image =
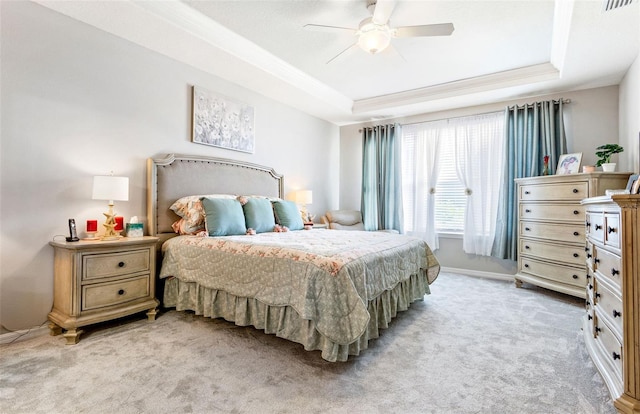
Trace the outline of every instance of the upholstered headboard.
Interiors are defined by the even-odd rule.
[[[160,237],[162,242],[176,235],[173,231],[171,224],[180,218],[168,208],[179,198],[190,195],[223,194],[252,195],[259,195],[283,198],[284,182],[283,176],[276,173],[272,168],[229,159],[173,154],[169,154],[165,158],[147,159],[147,214],[149,234]]]

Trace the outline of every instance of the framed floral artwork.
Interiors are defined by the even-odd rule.
[[[559,175],[570,174],[574,174],[579,172],[581,163],[582,153],[572,153],[570,154],[564,154],[560,156],[558,163],[556,174]]]
[[[228,98],[199,87],[193,85],[192,120],[192,142],[207,145],[244,152],[253,153],[255,143],[254,120],[254,108],[246,104],[232,100]]]

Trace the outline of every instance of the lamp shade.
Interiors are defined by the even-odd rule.
[[[296,203],[301,205],[312,204],[312,191],[310,190],[299,190],[301,191],[296,191],[294,194],[294,200]]]
[[[129,181],[128,177],[104,176],[94,176],[92,200],[107,200],[111,201],[115,200],[124,201],[128,201],[129,195]]]

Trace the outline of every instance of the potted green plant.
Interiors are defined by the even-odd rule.
[[[606,144],[598,147],[596,153],[595,153],[598,158],[596,166],[601,166],[603,170],[610,172],[615,170],[616,163],[611,163],[611,156],[614,154],[620,153],[624,151],[623,147],[617,144]]]

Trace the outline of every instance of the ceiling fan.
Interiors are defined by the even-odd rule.
[[[312,24],[306,24],[304,27],[308,29],[334,32],[338,31],[347,32],[357,36],[357,41],[334,57],[326,63],[329,63],[347,51],[358,46],[370,54],[377,54],[389,47],[392,38],[422,37],[433,36],[450,36],[455,29],[452,23],[397,27],[390,27],[389,22],[390,17],[396,4],[396,0],[366,0],[366,7],[372,15],[361,21],[358,28],[350,28],[335,26]]]

